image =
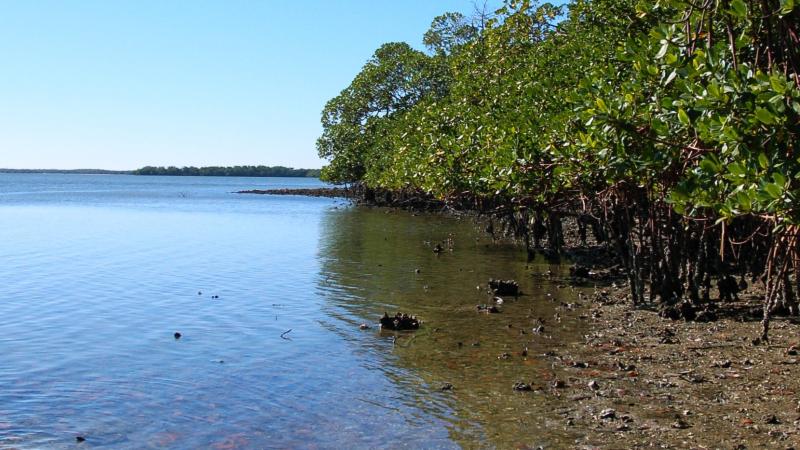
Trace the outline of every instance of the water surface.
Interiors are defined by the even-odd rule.
[[[493,244],[467,220],[352,207],[337,199],[232,194],[241,189],[319,187],[319,180],[289,178],[146,177],[118,175],[0,174],[0,409],[0,448],[433,448],[495,448],[566,444],[575,438],[560,424],[556,400],[511,391],[514,380],[547,380],[550,362],[540,353],[580,339],[580,326],[567,320],[546,337],[526,332],[542,317],[552,318],[560,291],[536,273],[548,270],[547,266],[527,266],[518,248]],[[491,277],[517,278],[528,295],[507,301],[501,314],[477,315],[474,304],[487,302],[487,295],[476,287]],[[421,331],[400,334],[358,329],[361,323],[375,324],[384,310],[416,312],[425,322]],[[430,245],[449,240],[453,249],[437,256]],[[452,383],[454,391],[441,391],[442,383]],[[88,440],[76,445],[79,434]]]

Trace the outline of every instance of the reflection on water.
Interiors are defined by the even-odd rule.
[[[354,352],[371,354],[387,377],[403,388],[404,405],[414,406],[446,422],[449,437],[454,443],[466,447],[485,446],[501,448],[529,445],[568,445],[576,438],[564,429],[565,419],[557,413],[564,403],[553,394],[519,393],[512,390],[513,383],[521,380],[546,385],[553,377],[550,360],[542,355],[581,340],[580,325],[566,318],[561,322],[555,322],[556,305],[563,291],[532,273],[550,270],[544,265],[525,266],[524,255],[519,249],[492,243],[477,232],[471,221],[429,216],[414,217],[408,213],[380,210],[354,209],[326,214],[322,225],[321,268],[325,276],[321,289],[326,300],[325,311],[347,325],[342,332],[350,342]],[[484,287],[488,279],[501,277],[518,279],[525,295],[516,300],[507,298],[499,314],[478,314],[474,306],[490,301]],[[399,310],[419,315],[426,322],[420,331],[403,333],[365,332],[357,329],[360,322],[373,322],[385,311],[392,313]],[[435,255],[432,245],[450,239],[454,251]],[[531,330],[540,324],[544,320],[547,332],[535,335]],[[446,382],[455,386],[452,391],[441,389]]]
[[[0,448],[72,448],[78,435],[87,437],[82,447],[131,448],[405,448],[507,447],[520,444],[562,444],[570,441],[551,395],[513,393],[510,386],[516,380],[544,380],[550,377],[549,360],[536,355],[580,339],[574,323],[555,325],[544,336],[529,333],[537,316],[550,320],[558,290],[531,277],[518,250],[480,240],[469,221],[346,207],[339,200],[296,197],[242,196],[230,192],[246,188],[292,186],[295,180],[171,178],[59,175],[0,175],[0,410]],[[475,288],[490,277],[517,278],[528,295],[505,303],[502,314],[478,315],[473,308],[487,297]],[[418,332],[394,334],[358,329],[362,321],[375,325],[380,314],[399,310],[417,313],[426,322]],[[425,242],[445,240],[451,232],[455,251],[436,256]],[[445,381],[456,386],[452,392],[439,389]],[[531,357],[519,356],[526,346]]]

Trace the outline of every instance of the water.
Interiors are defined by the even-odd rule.
[[[0,448],[73,448],[79,435],[87,448],[504,448],[526,445],[565,445],[574,438],[558,421],[556,399],[512,392],[510,385],[517,380],[545,380],[551,376],[550,362],[534,354],[580,341],[580,324],[568,320],[546,337],[522,334],[539,316],[551,318],[560,290],[536,273],[549,269],[539,264],[527,268],[518,248],[492,244],[467,221],[348,206],[338,199],[232,194],[241,189],[322,186],[318,179],[145,177],[114,175],[0,174]],[[475,287],[491,277],[517,278],[528,295],[505,303],[502,314],[478,315],[474,307],[488,298]],[[416,312],[425,322],[421,331],[400,334],[358,329],[361,323],[375,324],[384,310]],[[451,238],[454,251],[435,256],[428,241],[438,242]],[[445,381],[456,386],[452,392],[439,389]],[[531,357],[519,356],[527,346]]]

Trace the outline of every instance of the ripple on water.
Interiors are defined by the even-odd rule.
[[[533,397],[508,397],[511,378],[533,375],[541,366],[497,365],[496,354],[519,342],[496,330],[502,317],[475,316],[473,304],[485,301],[474,287],[490,277],[524,277],[517,252],[484,248],[468,223],[355,209],[330,210],[335,201],[323,199],[247,197],[228,194],[247,187],[237,180],[154,180],[165,185],[152,187],[138,178],[94,178],[67,183],[66,195],[21,185],[16,191],[36,192],[8,199],[9,184],[0,176],[0,354],[0,448],[69,448],[77,435],[87,436],[87,445],[111,448],[399,448],[455,448],[472,444],[504,448],[544,430],[539,422],[498,431],[492,421],[515,421],[516,417],[501,410],[501,404],[534,411]],[[386,333],[376,328],[380,314],[399,310],[419,314],[426,323],[417,333]],[[457,250],[437,257],[423,241],[445,240],[453,232]],[[510,310],[530,307],[533,297],[505,306]],[[452,393],[439,390],[443,381],[456,385]],[[81,184],[111,183],[98,190]],[[538,302],[535,307],[544,313],[551,307]],[[363,322],[375,325],[371,330],[358,329]],[[481,347],[468,346],[481,335]],[[525,290],[539,289],[526,281]],[[458,351],[457,340],[468,344]]]

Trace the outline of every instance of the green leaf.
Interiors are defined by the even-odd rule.
[[[601,111],[605,113],[609,112],[608,111],[607,105],[605,103],[601,98],[597,98],[596,100],[596,104]]]
[[[714,82],[712,82],[712,83],[708,85],[707,89],[710,95],[717,99],[720,98],[720,91],[718,85]]]
[[[747,17],[747,6],[743,0],[732,0],[730,4],[731,8],[731,12],[738,17],[743,18]]]
[[[700,168],[707,172],[714,173],[718,172],[718,165],[713,161],[709,158],[705,158],[699,163]]]
[[[789,14],[793,11],[794,7],[794,0],[780,0],[781,10],[780,9],[780,14],[784,16]]]
[[[660,49],[656,55],[655,56],[656,59],[660,59],[663,58],[668,50],[669,46],[669,42],[668,41],[664,41]]]
[[[690,125],[691,122],[689,117],[685,111],[684,109],[680,108],[678,111],[678,117],[681,123],[686,126]]]
[[[764,185],[764,189],[772,198],[776,199],[781,197],[783,190],[782,186],[772,183],[767,183]]]
[[[669,75],[666,80],[664,84],[666,86],[670,84],[674,79],[677,75],[677,71],[675,70],[673,70]]]
[[[746,171],[744,167],[740,164],[736,162],[732,163],[727,166],[729,172],[735,176],[739,177],[745,175]]]
[[[770,77],[770,84],[773,90],[774,91],[779,94],[784,94],[786,89],[786,84],[785,80],[781,77],[774,75]]]
[[[756,118],[761,122],[765,124],[773,124],[775,119],[772,113],[768,109],[757,107],[755,113]]]
[[[772,177],[776,184],[783,187],[786,183],[786,179],[785,178],[781,173],[777,172],[776,172],[772,174]]]
[[[747,194],[743,192],[739,192],[736,196],[736,199],[740,207],[743,211],[748,212],[752,209],[752,204],[751,200]]]
[[[760,153],[758,157],[759,166],[763,169],[767,169],[769,166],[769,161],[765,153]]]

